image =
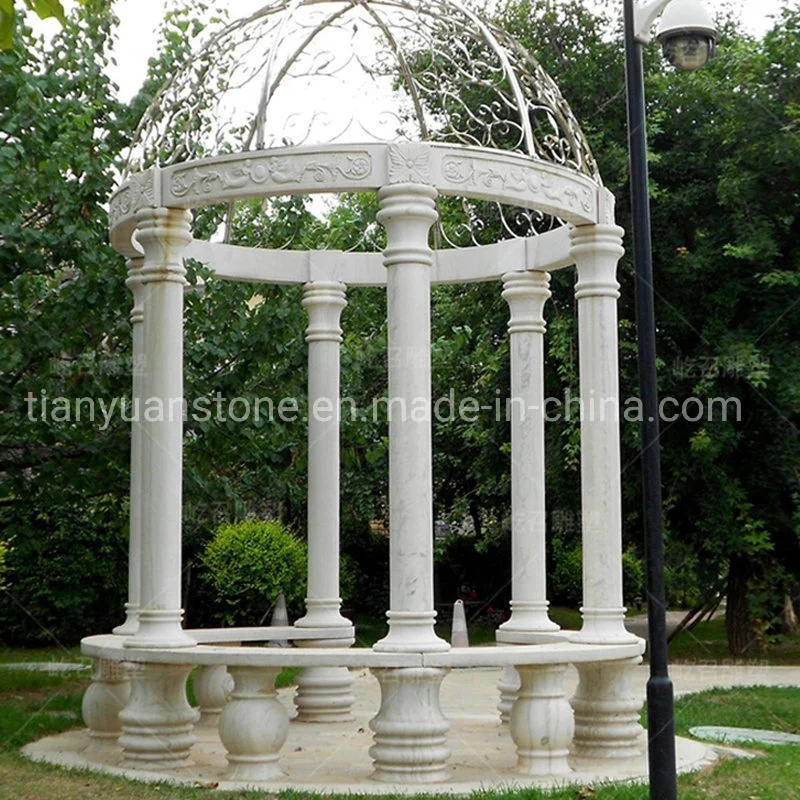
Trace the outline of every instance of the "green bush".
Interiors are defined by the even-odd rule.
[[[306,546],[281,522],[274,520],[248,520],[220,526],[207,546],[202,558],[207,580],[215,591],[223,622],[229,625],[252,625],[259,624],[275,601],[280,591],[284,593],[290,613],[297,616],[301,611],[306,589]]]
[[[389,608],[389,536],[372,530],[368,522],[345,514],[342,519],[341,536],[342,563],[341,590],[342,596],[348,611],[356,614],[367,615],[383,620],[385,611]]]
[[[4,553],[5,565],[4,590],[0,595],[0,642],[7,646],[72,646],[86,635],[107,633],[124,619],[124,605],[127,589],[128,525],[128,506],[126,498],[110,494],[88,499],[66,491],[61,497],[74,500],[50,509],[42,509],[42,495],[31,494],[29,510],[20,505],[5,517],[0,512],[0,526],[6,540],[13,544]]]
[[[552,550],[552,566],[548,575],[548,586],[549,594],[554,605],[576,608],[581,605],[583,593],[582,576],[582,551],[580,545],[574,546],[569,546],[560,538],[554,537],[551,544]]]
[[[451,604],[457,599],[472,600],[476,605],[471,606],[470,614],[483,613],[488,607],[506,609],[510,598],[510,585],[509,580],[511,564],[510,535],[500,539],[480,539],[473,534],[451,533],[435,543],[435,573],[439,601],[445,604]]]
[[[548,576],[549,593],[554,604],[570,607],[579,607],[583,601],[582,568],[582,550],[580,544],[570,547],[559,538],[552,538],[552,567]],[[624,602],[628,607],[635,607],[645,596],[645,578],[644,563],[631,548],[622,553],[623,586]]]
[[[645,568],[644,563],[634,550],[630,548],[624,551],[622,557],[624,602],[629,608],[641,606],[646,596],[645,579]]]

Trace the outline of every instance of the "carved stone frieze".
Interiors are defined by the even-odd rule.
[[[132,175],[128,182],[117,191],[111,198],[109,205],[109,217],[110,227],[114,227],[120,219],[131,216],[140,209],[146,207],[156,207],[155,170],[151,169],[141,173]]]
[[[422,143],[399,143],[388,145],[388,176],[390,184],[409,183],[414,183],[432,185],[431,150],[429,145]]]
[[[310,181],[321,184],[343,178],[354,181],[364,181],[372,172],[372,160],[369,152],[352,152],[352,153],[276,155],[250,158],[243,162],[221,163],[205,167],[195,166],[177,170],[171,175],[169,190],[175,198],[210,195],[231,190],[241,190],[250,187],[257,191],[260,187],[303,184]]]
[[[515,165],[468,156],[458,156],[446,155],[442,161],[442,174],[444,181],[467,192],[471,189],[490,190],[520,195],[521,199],[526,198],[534,199],[539,198],[580,212],[589,213],[594,209],[595,193],[592,189],[565,178],[549,174],[536,166]]]

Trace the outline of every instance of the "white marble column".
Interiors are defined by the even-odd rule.
[[[219,722],[219,737],[226,750],[226,755],[229,765],[224,774],[225,780],[259,782],[279,779],[285,775],[279,763],[279,753],[287,738],[289,730],[289,720],[287,712],[278,699],[274,685],[281,668],[237,666],[230,666],[229,671],[235,683],[229,701],[222,711]]]
[[[341,314],[346,305],[345,286],[337,282],[315,282],[304,285],[302,305],[309,316],[305,339],[308,344],[308,488],[307,504],[308,524],[308,581],[305,616],[295,622],[298,627],[342,627],[352,624],[340,614],[341,600],[339,593],[340,455],[340,345],[342,341]]]
[[[432,475],[430,324],[430,272],[434,257],[427,241],[430,228],[437,218],[435,203],[437,192],[433,187],[417,183],[398,183],[379,190],[380,211],[377,218],[386,230],[387,242],[383,262],[387,270],[389,393],[390,609],[387,613],[389,634],[373,646],[377,651],[448,650],[449,644],[437,636],[434,630]]]
[[[142,423],[136,412],[142,406],[144,359],[144,302],[145,290],[142,276],[143,258],[128,260],[128,276],[126,284],[133,294],[133,306],[130,317],[132,329],[132,396],[130,467],[129,553],[128,570],[128,599],[125,605],[126,619],[122,624],[113,629],[113,634],[129,636],[137,632],[139,624],[141,569],[141,498],[143,474],[142,463]]]
[[[510,717],[514,702],[516,701],[521,684],[521,679],[519,674],[514,666],[508,664],[505,668],[497,684],[497,688],[500,694],[500,699],[497,706],[501,723],[507,723],[510,721]]]
[[[568,775],[571,771],[568,762],[569,750],[574,731],[573,712],[564,690],[565,665],[517,665],[521,680],[521,686],[511,711],[509,727],[512,738],[517,747],[518,761],[516,771],[525,775],[540,776]]]
[[[183,417],[183,303],[185,276],[181,253],[192,240],[190,228],[191,214],[179,209],[155,208],[138,211],[136,238],[144,253],[141,282],[144,292],[144,371],[142,383],[143,406],[140,411],[142,421],[141,446],[142,483],[141,526],[141,578],[139,628],[124,644],[140,648],[183,647],[197,644],[182,631],[181,584],[181,544]]]
[[[579,677],[579,686],[571,702],[574,710],[575,732],[571,754],[578,759],[639,759],[644,752],[646,743],[643,729],[639,721],[644,697],[633,690],[633,679],[636,667],[642,659],[638,657],[621,662],[575,664]]]
[[[374,764],[373,780],[401,784],[435,783],[448,780],[451,774],[446,764],[451,752],[447,744],[447,735],[451,725],[440,709],[440,685],[448,670],[439,668],[377,668],[371,670],[381,686],[381,703],[379,711],[369,724],[374,733],[374,743],[369,752]]]
[[[544,307],[550,296],[548,272],[511,272],[503,276],[503,296],[511,310],[509,324],[511,380],[511,494],[512,518],[512,594],[510,619],[500,627],[499,639],[505,640],[502,633],[556,631],[560,627],[549,619],[546,587],[545,434],[544,383],[544,335],[546,330]]]
[[[233,690],[233,680],[225,665],[207,665],[200,668],[194,680],[194,689],[200,715],[198,726],[214,728],[218,725],[220,716]]]
[[[305,284],[302,304],[308,315],[306,338],[308,345],[308,540],[308,592],[305,616],[295,622],[298,627],[342,628],[352,623],[341,615],[339,526],[340,521],[340,346],[342,341],[341,314],[346,305],[346,288],[342,283],[320,281]],[[298,690],[295,699],[299,722],[333,722],[348,719],[354,698],[352,691],[353,678],[346,668],[317,667],[303,669],[297,677]],[[343,646],[354,641],[340,640],[308,640],[306,646]]]
[[[123,728],[119,743],[123,750],[122,766],[145,770],[176,769],[187,765],[191,748],[197,740],[192,731],[201,714],[189,705],[186,694],[186,683],[193,666],[187,665],[140,663],[129,663],[125,665],[131,681],[131,691],[126,707],[118,714]]]
[[[116,750],[119,738],[122,732],[122,724],[119,718],[119,714],[128,702],[130,695],[130,682],[120,662],[103,659],[94,659],[92,681],[82,699],[82,716],[90,734],[90,742],[84,753],[106,754],[110,751]]]
[[[582,630],[571,638],[577,642],[602,644],[633,641],[636,637],[627,632],[624,623],[626,609],[623,605],[622,562],[620,444],[619,426],[620,410],[618,383],[618,332],[617,305],[619,285],[616,279],[617,264],[624,251],[622,244],[623,229],[614,225],[592,225],[573,228],[571,232],[571,254],[576,263],[578,279],[574,293],[578,302],[580,391],[582,408],[581,429],[581,461],[583,584]]]

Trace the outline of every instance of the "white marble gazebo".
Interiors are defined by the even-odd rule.
[[[284,775],[279,756],[289,728],[287,712],[275,698],[274,679],[283,666],[299,666],[296,725],[348,720],[352,698],[350,667],[369,668],[381,684],[382,703],[373,720],[372,779],[392,784],[437,784],[448,777],[447,721],[439,707],[439,686],[449,670],[472,666],[506,667],[501,706],[517,756],[516,776],[567,776],[583,760],[628,760],[644,751],[638,717],[642,700],[629,689],[628,675],[641,658],[643,643],[624,628],[622,577],[616,265],[623,251],[612,195],[604,188],[584,135],[553,80],[515,41],[455,0],[345,0],[280,0],[210,36],[189,65],[166,83],[137,133],[129,173],[110,201],[111,241],[128,260],[134,307],[135,398],[160,398],[172,415],[134,424],[132,432],[129,602],[126,621],[111,634],[86,638],[81,647],[98,665],[84,704],[93,752],[133,770],[170,770],[190,762],[194,726],[216,726],[228,761],[222,779],[250,784],[303,781],[304,775]],[[393,414],[390,423],[390,601],[387,636],[370,648],[353,648],[354,628],[339,612],[339,434],[336,414],[312,416],[309,426],[308,525],[308,593],[305,616],[289,628],[184,630],[181,605],[181,526],[184,258],[204,261],[219,279],[302,285],[307,315],[309,409],[318,401],[336,408],[339,398],[340,317],[350,286],[384,286],[388,296],[389,397],[428,414]],[[431,417],[430,286],[493,280],[510,308],[512,427],[512,598],[510,619],[498,629],[496,647],[450,648],[434,628]],[[582,419],[583,623],[580,631],[561,631],[548,617],[545,562],[544,335],[551,271],[575,268],[581,393],[605,413]],[[236,203],[257,197],[377,192],[387,247],[377,253],[244,248],[236,244]],[[229,207],[225,243],[194,240],[191,210],[217,204]],[[439,221],[439,203],[461,197],[464,223],[456,232]],[[503,238],[489,244],[481,239],[480,214],[492,208]],[[186,701],[186,677],[197,666],[200,715]],[[565,695],[564,674],[572,663],[581,681],[571,703]],[[201,104],[207,86],[217,87],[211,112]],[[291,649],[253,646],[274,639],[290,640]]]

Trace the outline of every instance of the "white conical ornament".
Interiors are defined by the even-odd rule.
[[[469,647],[469,641],[464,604],[462,600],[458,599],[455,603],[453,609],[451,636],[451,647]]]
[[[289,627],[288,611],[284,594],[281,592],[277,597],[270,621],[270,627]],[[270,642],[270,646],[275,647],[290,647],[292,643],[282,640]]]

